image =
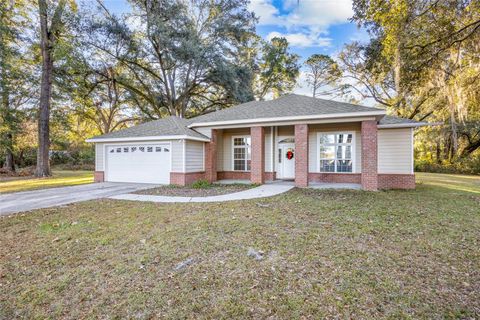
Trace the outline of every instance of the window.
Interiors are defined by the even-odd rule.
[[[137,147],[131,147],[131,152],[135,152],[137,149]]]
[[[145,151],[145,147],[141,146],[140,148],[139,146],[139,150],[140,152],[144,152]]]
[[[247,136],[243,137],[233,137],[233,171],[250,171],[251,167],[251,138]]]
[[[147,152],[153,152],[153,147],[147,147]]]
[[[162,150],[162,148],[158,146],[156,147],[155,148],[155,152],[161,152]]]
[[[283,139],[278,142],[279,144],[286,143],[294,143],[295,141],[295,139],[293,138],[286,138],[284,139]]]
[[[116,148],[116,152],[118,153],[121,153],[122,148]]]
[[[318,133],[319,157],[319,172],[337,172],[341,173],[348,172],[353,172],[354,137],[353,133]]]
[[[129,152],[129,148],[128,147],[124,147],[123,150],[124,153],[128,153]]]

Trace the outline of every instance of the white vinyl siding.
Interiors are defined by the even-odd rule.
[[[413,158],[412,149],[412,128],[404,128],[400,129],[378,129],[378,173],[391,174],[413,174],[412,160]]]
[[[104,148],[104,144],[102,143],[96,143],[95,146],[95,171],[104,171],[104,159],[105,155]]]
[[[309,125],[309,172],[318,172],[318,164],[319,160],[318,149],[318,143],[317,134],[320,132],[354,132],[355,154],[354,169],[353,173],[361,173],[361,130],[360,123],[339,123],[337,124],[325,124]]]
[[[172,172],[183,172],[184,170],[184,160],[183,162],[184,157],[183,155],[184,149],[184,145],[183,140],[173,140],[171,141],[172,145],[172,162],[171,164],[172,168]]]
[[[186,172],[199,172],[204,171],[204,143],[196,141],[186,140],[185,143],[185,147],[186,147],[185,151],[186,167],[185,165]]]

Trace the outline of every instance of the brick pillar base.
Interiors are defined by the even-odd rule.
[[[211,137],[211,141],[205,144],[205,179],[211,182],[217,181],[217,134],[218,134],[216,129],[212,129]]]
[[[251,127],[251,144],[252,142],[251,151],[251,182],[257,184],[263,184],[265,181],[265,169],[264,171],[265,163],[265,146],[264,127]]]
[[[361,161],[362,165],[361,181],[363,190],[372,191],[378,190],[378,175],[377,170],[378,166],[377,161],[378,157],[377,152],[377,122],[374,120],[369,120],[367,121],[362,121],[361,126],[361,139],[362,157]]]
[[[94,174],[94,182],[104,182],[104,171],[95,171]]]
[[[308,124],[296,124],[295,127],[295,152],[294,156],[295,162],[295,185],[298,187],[308,187]]]

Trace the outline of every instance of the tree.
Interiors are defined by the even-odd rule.
[[[123,128],[139,119],[135,114],[131,99],[127,90],[118,83],[117,79],[121,71],[117,66],[105,66],[98,70],[90,69],[85,73],[78,76],[75,81],[75,88],[72,93],[72,97],[75,107],[75,113],[83,118],[92,122],[96,127],[99,133],[103,134]]]
[[[101,55],[106,55],[116,59],[118,63],[125,71],[116,78],[116,82],[127,90],[137,107],[145,117],[151,119],[171,115],[183,117],[199,114],[253,99],[248,79],[251,76],[247,67],[237,62],[238,54],[241,42],[245,35],[254,31],[255,18],[246,8],[247,0],[155,1],[146,1],[136,0],[131,2],[137,13],[129,16],[139,22],[139,26],[134,28],[113,15],[107,14],[102,18],[94,17],[88,25],[84,42]]]
[[[319,54],[314,54],[306,60],[305,64],[307,68],[307,82],[312,89],[312,96],[315,97],[325,95],[334,95],[342,92],[342,87],[338,83],[341,76],[341,72],[336,62],[327,55]],[[320,91],[323,87],[324,91]]]
[[[478,63],[478,57],[480,38],[480,3],[476,1],[466,1],[452,0],[445,1],[427,0],[408,1],[398,0],[386,2],[365,0],[354,0],[354,21],[368,29],[372,38],[369,44],[365,45],[354,43],[346,46],[339,56],[339,64],[345,77],[348,77],[351,89],[364,97],[372,98],[392,113],[414,119],[444,122],[444,126],[426,129],[426,131],[435,131],[437,160],[440,164],[444,158],[449,163],[473,153],[480,147],[479,137],[478,92],[480,88],[480,71]]]
[[[37,163],[35,173],[36,177],[43,177],[51,175],[49,159],[50,136],[49,136],[53,73],[54,73],[55,50],[58,46],[62,32],[64,32],[65,23],[64,19],[66,11],[67,0],[59,0],[56,6],[46,0],[38,0],[38,4],[40,27],[40,44],[42,63],[40,94],[38,117],[38,140]],[[71,2],[72,7],[76,6]]]
[[[24,108],[31,98],[30,91],[32,80],[28,73],[29,67],[27,63],[28,55],[25,51],[26,44],[21,35],[22,30],[26,27],[29,18],[26,4],[22,1],[6,1],[0,3],[0,138],[0,145],[5,151],[5,155],[4,168],[11,171],[15,171],[14,142],[16,135],[20,134],[21,130],[21,123],[24,117]]]
[[[279,38],[275,37],[269,42],[263,42],[260,52],[260,57],[258,63],[258,70],[256,70],[255,95],[258,100],[264,100],[269,93],[275,98],[287,92],[291,91],[295,87],[300,67],[298,63],[299,56],[288,52],[288,41],[284,38]]]

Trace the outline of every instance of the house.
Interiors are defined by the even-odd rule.
[[[247,179],[254,183],[262,184],[266,181],[280,179],[293,180],[298,187],[305,187],[314,182],[360,184],[364,190],[388,189],[393,188],[410,189],[415,188],[413,161],[413,132],[415,128],[427,124],[421,122],[389,116],[381,109],[308,97],[294,94],[290,94],[271,101],[253,101],[186,120],[172,116],[92,138],[86,141],[95,143],[96,157],[95,181],[109,181],[187,185],[199,179],[214,181],[226,179]]]

